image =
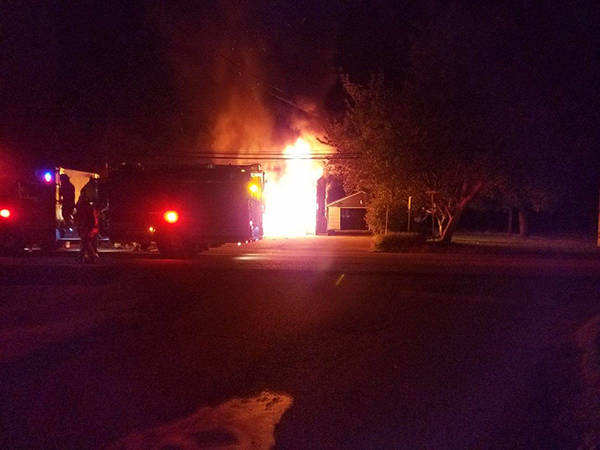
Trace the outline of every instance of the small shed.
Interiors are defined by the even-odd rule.
[[[363,231],[368,230],[368,226],[365,220],[367,196],[365,192],[360,191],[332,202],[327,205],[327,232],[346,231]]]

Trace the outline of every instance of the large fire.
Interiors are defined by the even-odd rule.
[[[322,163],[309,157],[313,153],[310,143],[305,139],[299,137],[294,144],[287,146],[282,153],[286,159],[278,167],[266,168],[266,181],[264,190],[265,208],[263,219],[264,235],[272,237],[284,237],[302,236],[315,233],[317,204],[316,197],[317,180],[322,176],[323,170]]]

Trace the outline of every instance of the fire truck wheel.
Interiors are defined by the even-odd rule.
[[[25,254],[25,242],[23,238],[13,233],[9,232],[0,232],[0,255],[7,256],[19,256]]]
[[[160,254],[166,258],[175,259],[188,259],[193,257],[197,252],[197,246],[189,242],[182,241],[166,240],[160,240],[156,242]]]
[[[51,253],[57,250],[61,247],[61,243],[54,240],[50,240],[40,244],[40,248],[43,253],[48,254],[46,253]]]

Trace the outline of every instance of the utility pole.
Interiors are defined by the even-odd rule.
[[[385,234],[386,236],[388,232],[388,228],[389,212],[389,205],[387,205],[386,208],[385,229],[384,235]]]
[[[407,208],[408,219],[407,226],[407,232],[410,232],[411,228],[411,210],[412,200],[412,196],[410,196],[408,197]]]
[[[439,192],[434,190],[430,190],[425,192],[426,194],[430,195],[431,207],[431,211],[432,233],[432,237],[435,236],[435,215],[437,206],[435,202],[435,195],[439,193]]]

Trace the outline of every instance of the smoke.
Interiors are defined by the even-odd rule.
[[[333,65],[335,28],[331,17],[323,13],[325,7],[318,2],[311,7],[297,3],[268,1],[247,3],[226,0],[207,5],[195,4],[156,12],[165,45],[165,53],[176,81],[180,111],[179,123],[182,136],[182,149],[202,160],[236,164],[260,163],[265,172],[263,228],[266,236],[291,236],[315,233],[316,213],[316,184],[323,170],[321,161],[306,160],[306,155],[323,149],[315,137],[323,134],[324,100],[338,78]]]
[[[301,7],[270,2],[240,2],[227,0],[200,4],[196,2],[153,11],[164,43],[164,51],[174,78],[178,95],[179,116],[175,118],[181,136],[180,146],[183,151],[207,153],[214,152],[234,155],[245,152],[259,153],[279,151],[303,134],[321,134],[324,100],[337,79],[333,64],[335,28],[321,6]]]
[[[228,153],[237,149],[247,151],[259,151],[264,148],[269,148],[273,140],[274,121],[273,116],[266,103],[265,94],[258,80],[264,79],[265,75],[261,70],[259,63],[260,59],[252,49],[246,48],[239,50],[239,72],[232,77],[230,75],[230,65],[234,63],[221,57],[217,62],[216,73],[217,79],[229,80],[222,91],[222,97],[217,100],[217,111],[211,133],[211,148],[216,151]],[[243,77],[256,80],[254,84],[244,82]]]

